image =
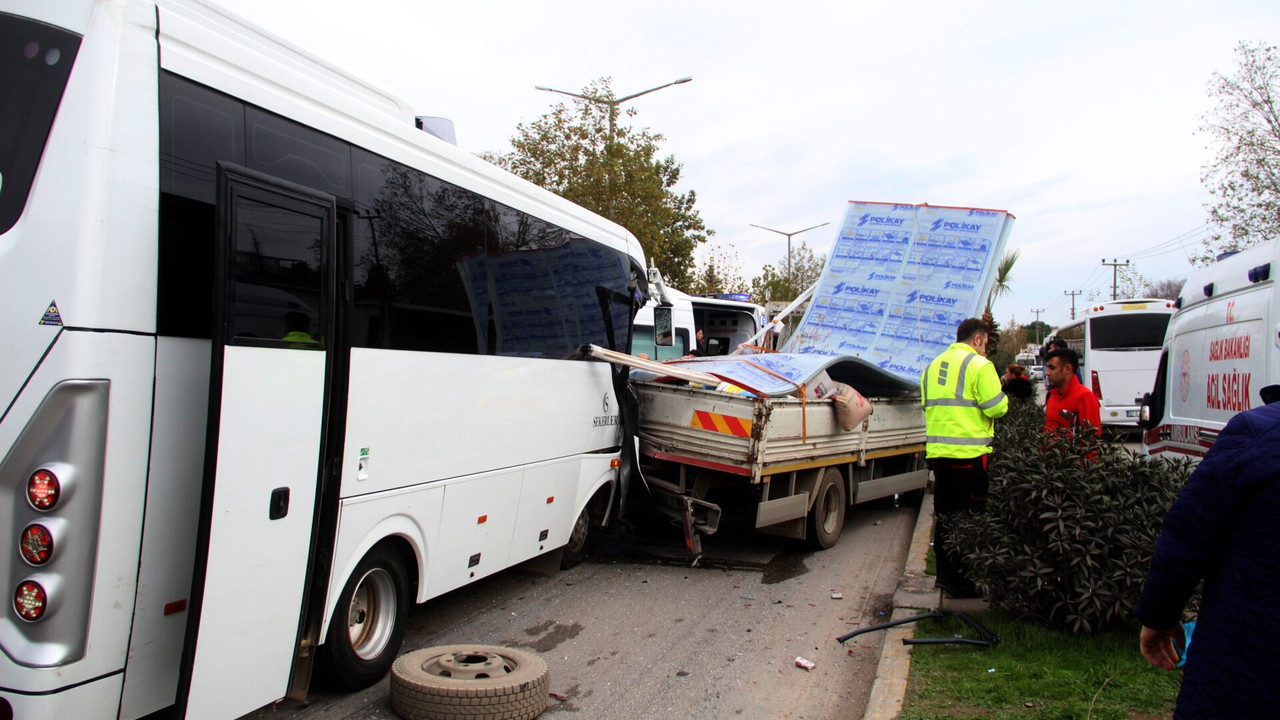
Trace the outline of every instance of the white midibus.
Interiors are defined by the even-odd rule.
[[[359,688],[381,679],[397,653],[409,606],[559,547],[576,556],[589,521],[601,521],[623,491],[621,375],[605,363],[566,359],[585,342],[628,351],[631,318],[648,293],[640,246],[625,230],[420,131],[406,104],[199,0],[4,0],[0,5],[0,523],[0,572],[8,598],[0,618],[0,718],[134,718],[171,708],[186,718],[232,719],[284,696],[304,694],[315,657],[338,683]]]
[[[1083,317],[1059,327],[1053,332],[1080,355],[1080,377],[1100,401],[1102,424],[1137,429],[1139,410],[1143,395],[1149,392],[1154,382],[1162,345],[1169,320],[1175,309],[1173,300],[1139,298],[1102,302],[1086,309]]]

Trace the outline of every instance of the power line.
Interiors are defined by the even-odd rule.
[[[1074,320],[1076,316],[1076,304],[1075,297],[1081,294],[1084,291],[1077,290],[1073,291],[1064,291],[1063,295],[1071,297],[1071,312],[1070,319]]]

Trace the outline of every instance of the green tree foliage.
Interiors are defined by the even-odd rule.
[[[742,278],[738,254],[732,245],[708,244],[708,250],[705,261],[698,264],[692,283],[688,288],[679,288],[693,294],[740,293],[746,291],[747,284]]]
[[[1214,73],[1209,84],[1209,95],[1217,104],[1205,117],[1201,130],[1211,137],[1216,159],[1203,168],[1202,181],[1216,200],[1209,206],[1211,221],[1224,229],[1224,233],[1215,235],[1204,242],[1204,253],[1196,260],[1204,265],[1211,262],[1219,252],[1239,249],[1280,235],[1280,107],[1280,57],[1275,46],[1259,42],[1256,46],[1243,41],[1236,47],[1237,67],[1233,76]]]
[[[1188,461],[1153,460],[1086,433],[1074,440],[1060,433],[1043,434],[1044,408],[1031,401],[1012,402],[1009,413],[997,422],[987,513],[963,516],[956,524],[956,539],[993,605],[1075,633],[1092,633],[1131,621],[1163,519],[1190,472]]]
[[[1017,323],[1016,319],[1012,317],[999,331],[997,344],[989,346],[988,356],[996,366],[999,373],[1003,374],[1007,365],[1011,363],[1027,342],[1027,334],[1025,328]]]
[[[751,301],[762,305],[768,300],[781,301],[792,300],[818,281],[825,263],[825,257],[818,257],[803,240],[792,246],[790,261],[790,278],[788,274],[788,258],[784,255],[776,268],[772,265],[765,265],[760,276],[752,278],[750,291]]]
[[[994,301],[1011,291],[1012,283],[1012,272],[1020,253],[1019,249],[1004,252],[997,266],[991,290],[987,298],[985,308],[981,318],[991,329],[991,336],[988,342],[989,348],[999,348],[1001,340],[999,326],[994,320],[992,309]]]
[[[634,118],[636,110],[608,104],[616,99],[608,77],[590,83],[580,94],[601,102],[575,98],[571,104],[561,103],[531,124],[520,123],[511,142],[513,151],[503,154],[485,153],[481,157],[622,225],[638,238],[650,264],[657,267],[672,287],[687,288],[693,280],[695,247],[714,233],[703,222],[696,208],[696,191],[676,192],[683,166],[671,155],[661,156],[659,145],[664,136],[646,129],[636,129],[618,121],[618,113]]]

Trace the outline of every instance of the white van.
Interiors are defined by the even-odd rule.
[[[664,326],[665,320],[655,329],[655,308],[660,306],[659,300],[652,299],[638,311],[633,323],[632,355],[644,353],[652,360],[661,361],[687,356],[696,346],[696,334],[698,327],[703,330],[707,355],[727,355],[759,333],[767,319],[763,307],[754,303],[716,298],[694,296],[666,287],[666,299],[671,309],[672,326],[669,334]]]
[[[1167,453],[1202,458],[1226,423],[1235,413],[1263,404],[1259,390],[1279,381],[1280,305],[1272,267],[1280,269],[1280,245],[1275,240],[1226,257],[1187,279],[1166,333],[1153,391],[1144,398],[1141,412],[1144,450],[1153,457]]]

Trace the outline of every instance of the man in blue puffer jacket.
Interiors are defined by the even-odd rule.
[[[1200,578],[1205,580],[1201,606],[1191,645],[1188,650],[1175,719],[1280,717],[1280,684],[1275,677],[1276,655],[1280,642],[1280,402],[1241,412],[1228,421],[1209,452],[1190,477],[1166,517],[1136,613],[1143,626],[1140,643],[1143,656],[1157,666],[1174,670],[1182,637],[1181,615]],[[1262,396],[1270,401],[1274,386],[1263,389]]]

